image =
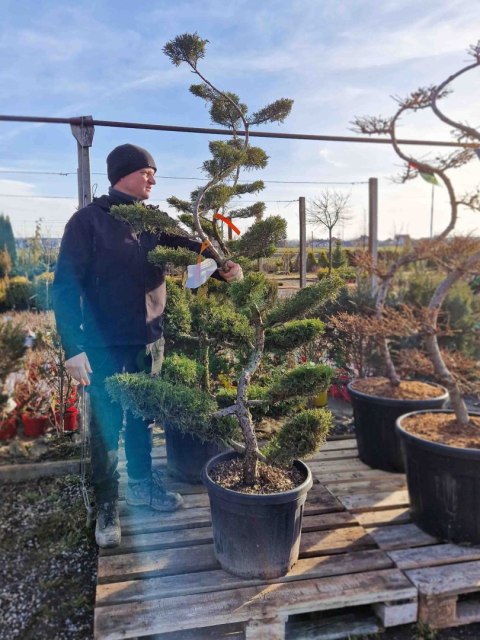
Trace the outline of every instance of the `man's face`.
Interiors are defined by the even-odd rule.
[[[121,178],[114,186],[115,189],[132,196],[141,200],[149,199],[152,186],[156,184],[154,176],[155,172],[153,168],[144,168],[131,173]]]

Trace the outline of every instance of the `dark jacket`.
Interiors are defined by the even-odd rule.
[[[119,221],[109,214],[110,206],[127,202],[128,198],[117,192],[108,196],[102,196],[74,214],[65,227],[55,272],[53,287],[53,302],[57,326],[67,359],[91,347],[101,347],[117,345],[147,345],[162,336],[165,299],[165,276],[163,268],[152,265],[147,259],[148,252],[158,245],[170,247],[185,247],[198,252],[201,243],[186,237],[163,234],[159,236],[144,232],[137,236],[129,224]]]

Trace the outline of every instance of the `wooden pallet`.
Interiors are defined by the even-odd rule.
[[[95,612],[95,638],[99,640],[143,637],[172,639],[240,637],[257,640],[310,637],[313,624],[321,638],[345,637],[353,633],[372,633],[382,626],[391,626],[415,621],[417,617],[417,590],[356,516],[345,508],[343,500],[353,488],[377,492],[383,477],[358,461],[354,440],[329,441],[310,463],[315,480],[305,505],[299,561],[287,576],[269,581],[241,579],[223,571],[214,557],[208,498],[201,486],[169,482],[169,487],[182,491],[186,506],[173,514],[159,514],[143,509],[132,510],[121,499],[122,544],[118,549],[102,550],[99,557],[97,594]],[[166,455],[162,447],[154,451],[156,465],[164,469]],[[376,621],[356,614],[365,608],[379,617]],[[391,478],[396,492],[402,485],[399,476]]]
[[[418,619],[435,628],[446,628],[480,621],[480,547],[445,544],[424,532],[411,521],[408,505],[408,495],[403,474],[388,474],[365,467],[364,472],[357,472],[354,480],[351,471],[341,472],[326,484],[347,510],[392,560],[396,568],[401,569],[418,591]]]

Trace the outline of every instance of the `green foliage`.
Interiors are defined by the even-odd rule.
[[[0,278],[4,278],[8,276],[12,268],[12,260],[9,252],[5,249],[6,250],[0,250]]]
[[[346,264],[347,260],[346,254],[341,245],[340,240],[336,239],[335,246],[332,255],[332,267],[337,269],[341,267]]]
[[[231,301],[227,300],[219,304],[215,297],[197,296],[191,306],[192,320],[192,330],[195,335],[205,335],[224,344],[231,342],[238,344],[243,344],[247,341],[253,340],[254,332],[246,317],[236,311]]]
[[[193,215],[189,213],[183,213],[179,215],[179,220],[186,226],[190,229],[192,233],[196,234],[197,232],[194,221]],[[214,237],[214,230],[213,223],[201,216],[201,222],[202,228],[206,234],[210,237]]]
[[[184,355],[176,354],[172,354],[164,359],[162,367],[162,378],[168,382],[181,384],[192,387],[198,386],[198,384],[202,374],[202,367],[198,362]]]
[[[265,338],[265,350],[271,350],[290,351],[308,343],[321,335],[324,331],[324,323],[317,319],[305,319],[301,320],[295,320],[287,322],[280,326],[268,329]]]
[[[286,221],[279,216],[271,216],[263,220],[258,220],[236,241],[232,245],[233,251],[251,259],[258,259],[264,257],[268,257],[274,253],[278,244],[286,239]]]
[[[290,467],[295,459],[302,459],[316,452],[325,442],[333,421],[332,413],[325,409],[312,409],[303,411],[287,421],[262,452],[270,463]]]
[[[279,322],[283,322],[308,316],[314,316],[328,301],[336,298],[342,285],[341,279],[333,273],[332,276],[324,279],[317,284],[301,289],[293,296],[277,304],[275,308],[270,311],[267,317],[267,325],[270,326]]]
[[[442,310],[439,319],[439,327],[443,330],[449,328],[452,335],[439,337],[439,342],[446,347],[460,350],[468,354],[473,354],[475,349],[475,330],[480,318],[480,305],[471,289],[465,281],[459,281],[450,289],[442,306]],[[412,306],[425,307],[429,304],[431,296],[442,279],[441,274],[422,271],[412,275],[406,282],[404,289],[400,292],[399,297],[401,301]]]
[[[268,122],[283,122],[291,111],[294,101],[290,99],[282,98],[275,101],[251,115],[248,120],[250,124],[259,125]]]
[[[10,279],[7,287],[5,303],[6,307],[10,309],[23,310],[27,309],[30,305],[33,288],[31,283],[26,277],[18,276]]]
[[[241,209],[236,209],[228,211],[228,216],[232,219],[245,219],[249,218],[254,217],[258,220],[262,218],[266,207],[265,203],[261,202],[257,202]]]
[[[186,248],[176,248],[176,249],[160,246],[158,246],[148,253],[148,261],[157,266],[165,266],[166,264],[170,264],[176,267],[186,267],[195,264],[197,260],[198,254]]]
[[[329,263],[328,256],[326,251],[320,251],[318,255],[317,256],[317,263],[319,267],[328,269],[329,265]]]
[[[9,255],[13,264],[15,264],[17,260],[17,255],[14,235],[9,216],[5,216],[4,214],[0,214],[0,251],[6,251]]]
[[[54,277],[54,271],[47,271],[34,277],[33,290],[36,299],[34,299],[36,308],[40,310],[47,310],[52,309],[52,296],[50,288],[53,283]]]
[[[217,404],[209,395],[199,389],[190,387],[179,383],[172,383],[157,377],[153,377],[143,374],[118,374],[107,379],[107,388],[113,400],[120,402],[125,409],[129,409],[134,413],[147,419],[155,418],[160,424],[167,424],[184,432],[195,434],[202,440],[223,440],[230,437],[233,425],[232,421],[213,421],[211,416],[217,410]]]
[[[26,349],[25,344],[25,330],[20,324],[16,324],[10,320],[2,320],[0,323],[0,351],[1,355],[0,362],[0,417],[5,410],[6,412],[5,404],[8,398],[3,392],[6,379],[9,374],[19,370],[21,367],[24,354]]]
[[[342,266],[333,270],[332,269],[332,274],[335,273],[335,275],[345,282],[355,282],[357,273],[354,267],[349,267],[347,264]],[[329,277],[329,268],[322,267],[317,270],[317,276],[319,280]]]
[[[178,286],[171,278],[167,277],[166,284],[168,304],[166,306],[164,314],[164,334],[167,339],[174,340],[182,333],[189,334],[191,327],[191,314],[189,306],[189,299],[191,295],[190,291]]]
[[[209,41],[201,39],[196,32],[193,34],[185,33],[176,37],[170,41],[164,46],[163,51],[170,59],[173,65],[178,66],[184,62],[196,69],[199,60],[204,58],[206,45]]]
[[[142,203],[132,203],[134,204],[113,205],[110,210],[110,214],[115,218],[130,225],[137,234],[145,231],[159,235],[164,232],[180,235],[184,235],[177,222],[166,213],[160,210],[158,206],[150,205],[146,205]]]
[[[327,365],[321,364],[304,364],[298,366],[276,379],[270,389],[270,398],[272,402],[289,398],[306,397],[314,395],[329,387],[335,372],[333,368]]]
[[[311,249],[307,254],[306,269],[306,271],[310,273],[314,271],[316,267],[316,261],[314,253]]]
[[[263,311],[272,305],[276,297],[277,287],[275,283],[268,281],[266,277],[260,273],[251,272],[247,274],[242,281],[231,284],[228,291],[237,309],[250,315],[253,310]]]

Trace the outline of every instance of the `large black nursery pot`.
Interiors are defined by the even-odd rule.
[[[241,577],[269,579],[285,575],[293,566],[298,559],[303,511],[307,493],[313,484],[311,472],[303,462],[295,461],[294,465],[305,477],[304,482],[293,490],[272,494],[245,494],[221,487],[212,480],[209,475],[211,469],[220,463],[239,456],[236,452],[226,452],[216,456],[208,462],[202,474],[203,481],[207,489],[210,501],[213,530],[215,554],[222,567],[227,571]]]
[[[201,474],[205,465],[212,457],[225,450],[225,447],[222,447],[213,442],[201,440],[198,436],[180,431],[181,430],[169,425],[164,425],[165,438],[167,457],[167,467],[169,474],[180,481],[192,484],[201,484],[202,480]]]
[[[355,432],[358,447],[359,459],[371,467],[391,472],[405,472],[405,466],[400,441],[395,429],[396,420],[402,415],[414,411],[420,410],[441,409],[448,399],[448,391],[439,385],[428,383],[439,388],[439,397],[423,400],[406,400],[369,395],[355,389],[350,382],[348,388],[351,398],[354,416]]]
[[[410,499],[411,518],[418,526],[431,535],[448,542],[461,543],[480,544],[480,511],[479,507],[480,487],[480,450],[454,447],[426,440],[408,432],[402,426],[403,421],[411,414],[433,413],[430,410],[403,415],[397,420],[396,429],[405,452],[407,482]]]

